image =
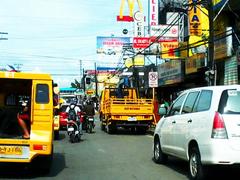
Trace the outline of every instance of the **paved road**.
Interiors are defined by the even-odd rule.
[[[155,164],[152,160],[152,141],[153,137],[150,135],[141,135],[135,134],[125,131],[119,131],[118,134],[113,135],[109,135],[101,131],[98,124],[93,134],[84,134],[83,139],[80,143],[71,144],[69,141],[65,131],[62,131],[60,135],[60,140],[54,142],[55,146],[55,149],[53,166],[50,173],[46,175],[40,174],[37,172],[30,172],[29,169],[22,166],[11,166],[13,165],[5,166],[0,168],[0,178],[13,179],[47,179],[96,180],[173,180],[187,180],[187,163],[182,161],[171,158],[166,165],[161,165]]]

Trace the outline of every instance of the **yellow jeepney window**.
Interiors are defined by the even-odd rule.
[[[49,86],[46,84],[37,84],[36,99],[36,103],[42,104],[46,104],[49,103]]]

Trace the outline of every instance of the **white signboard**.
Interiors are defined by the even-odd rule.
[[[149,72],[149,87],[155,88],[153,87],[158,87],[158,72]]]
[[[171,27],[168,26],[170,25],[159,25],[157,26],[150,26],[150,36],[157,37],[157,36],[166,37],[178,38],[178,27],[179,26],[175,25]]]
[[[149,7],[150,5],[149,13],[150,23],[149,21],[150,26],[154,25],[158,25],[158,13],[159,1],[157,0],[150,0],[150,4]]]
[[[142,13],[139,11],[137,11],[134,15],[134,36],[137,37],[144,37],[144,17],[143,13]]]

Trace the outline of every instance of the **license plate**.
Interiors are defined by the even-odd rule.
[[[137,118],[135,117],[128,117],[128,121],[137,121]]]
[[[72,127],[68,128],[68,131],[74,131],[74,129],[75,128]]]
[[[89,121],[93,121],[94,119],[93,118],[89,118]]]
[[[23,151],[21,146],[0,146],[0,154],[3,155],[22,155]]]

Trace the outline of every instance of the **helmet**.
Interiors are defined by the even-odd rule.
[[[91,101],[89,100],[87,100],[86,103],[87,105],[91,105]]]
[[[73,98],[71,101],[71,104],[77,104],[78,100],[77,98]]]

